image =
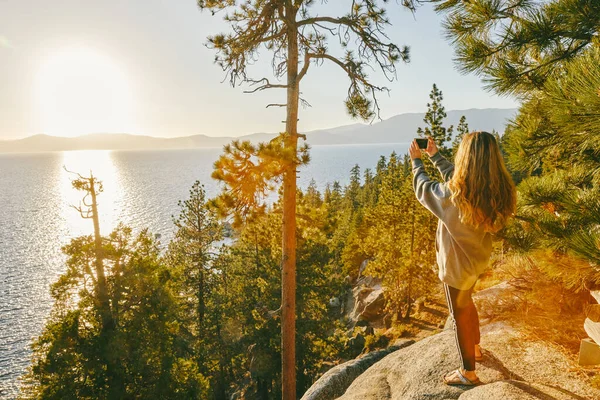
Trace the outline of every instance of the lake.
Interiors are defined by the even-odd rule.
[[[49,288],[64,270],[65,257],[59,249],[73,237],[91,234],[93,229],[91,220],[83,220],[70,205],[78,205],[83,195],[70,187],[73,176],[62,167],[87,175],[90,170],[103,182],[104,191],[98,198],[101,230],[106,235],[121,221],[137,230],[148,227],[152,233],[161,235],[161,242],[167,243],[174,231],[171,216],[178,213],[177,201],[186,199],[194,180],[203,182],[208,198],[216,195],[220,189],[219,183],[211,179],[212,165],[222,152],[221,148],[200,149],[159,151],[83,151],[25,154],[0,154],[0,397],[12,398],[17,394],[18,378],[28,366],[31,354],[29,348],[32,338],[39,334],[52,306]],[[402,155],[407,151],[408,143],[389,144],[312,146],[310,164],[299,169],[298,186],[305,189],[313,178],[322,192],[327,183],[337,180],[343,186],[349,183],[350,169],[356,164],[360,165],[362,174],[366,168],[374,169],[381,155],[388,158],[392,151]]]

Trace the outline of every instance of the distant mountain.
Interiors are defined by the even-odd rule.
[[[418,127],[424,127],[423,117],[425,113],[404,113],[372,125],[354,125],[353,128],[346,131],[338,131],[326,130],[322,131],[342,136],[348,141],[345,143],[388,143],[409,142],[415,137]],[[471,131],[482,130],[491,132],[493,130],[503,133],[508,120],[515,116],[517,111],[516,109],[471,109],[467,110],[458,110],[448,111],[444,126],[458,125],[460,118],[464,115]]]
[[[108,150],[135,150],[197,148],[206,147],[221,147],[235,139],[248,140],[254,143],[271,140],[277,134],[269,133],[257,133],[236,137],[218,137],[199,135],[171,138],[164,138],[125,134],[103,134],[99,133],[70,138],[38,135],[16,140],[0,141],[0,153],[15,152],[36,152],[97,149]],[[424,113],[405,113],[371,125],[363,124],[355,124],[307,132],[307,142],[312,145],[391,143],[410,142],[416,135],[417,128],[424,125],[423,121]],[[470,130],[480,130],[504,132],[507,121],[516,114],[517,109],[470,109],[468,110],[456,110],[447,112],[446,126],[457,125],[462,115],[466,117]]]

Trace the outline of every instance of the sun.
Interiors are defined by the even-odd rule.
[[[40,131],[50,135],[71,137],[94,132],[111,133],[135,133],[137,129],[135,118],[135,105],[128,77],[111,58],[88,47],[62,48],[47,58],[40,67],[36,77],[36,94],[38,123]]]

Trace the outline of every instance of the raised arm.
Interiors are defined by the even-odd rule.
[[[445,183],[452,177],[454,170],[454,165],[440,154],[439,150],[430,158],[433,163],[435,167],[437,167],[441,174]]]
[[[422,160],[419,158],[412,159],[413,187],[417,198],[420,203],[437,217],[443,219],[445,209],[448,203],[448,194],[444,184],[430,179],[425,170]]]

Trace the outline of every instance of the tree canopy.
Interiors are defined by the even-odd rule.
[[[548,272],[570,288],[578,290],[600,285],[600,247],[600,236],[597,228],[600,224],[600,101],[598,93],[600,86],[600,47],[592,46],[582,55],[565,66],[564,74],[547,79],[541,92],[523,105],[515,121],[509,125],[503,141],[511,168],[526,177],[520,185],[519,214],[520,228],[531,233],[524,237],[516,232],[512,238],[518,247],[531,248],[548,248],[554,250],[555,254],[574,255],[586,262],[572,262],[573,268],[565,268],[562,263],[548,263]]]
[[[198,0],[199,7],[213,12],[226,11],[224,18],[233,31],[209,37],[208,45],[218,51],[214,61],[226,72],[232,85],[247,84],[253,86],[249,93],[270,89],[287,89],[292,84],[299,84],[309,71],[311,64],[330,62],[339,67],[349,78],[349,86],[345,106],[351,116],[366,119],[377,117],[379,112],[377,94],[389,90],[385,86],[374,84],[367,73],[375,64],[389,80],[395,79],[397,62],[409,60],[409,47],[396,45],[385,33],[385,28],[390,24],[385,6],[374,0],[355,0],[348,3],[348,12],[344,15],[326,16],[317,14],[312,10],[320,3],[314,0],[290,1],[261,1],[247,0],[239,3],[227,0]],[[273,76],[278,81],[285,77],[293,63],[299,64],[295,82],[274,83],[267,77],[253,77],[249,67],[258,56],[260,49],[268,50],[272,55]],[[416,1],[402,0],[402,5],[414,11]],[[295,47],[290,49],[290,39],[298,39]],[[294,52],[300,55],[300,60],[289,56]],[[289,106],[289,104],[271,104],[267,106]],[[308,101],[303,99],[304,104],[308,106]]]
[[[483,78],[487,88],[503,94],[514,94],[526,96],[533,90],[542,89],[545,81],[550,77],[560,75],[569,61],[583,54],[593,43],[598,41],[598,32],[600,28],[600,2],[593,0],[555,0],[545,1],[523,0],[435,0],[437,10],[446,14],[444,25],[448,37],[455,47],[457,65],[465,73],[475,73]]]

